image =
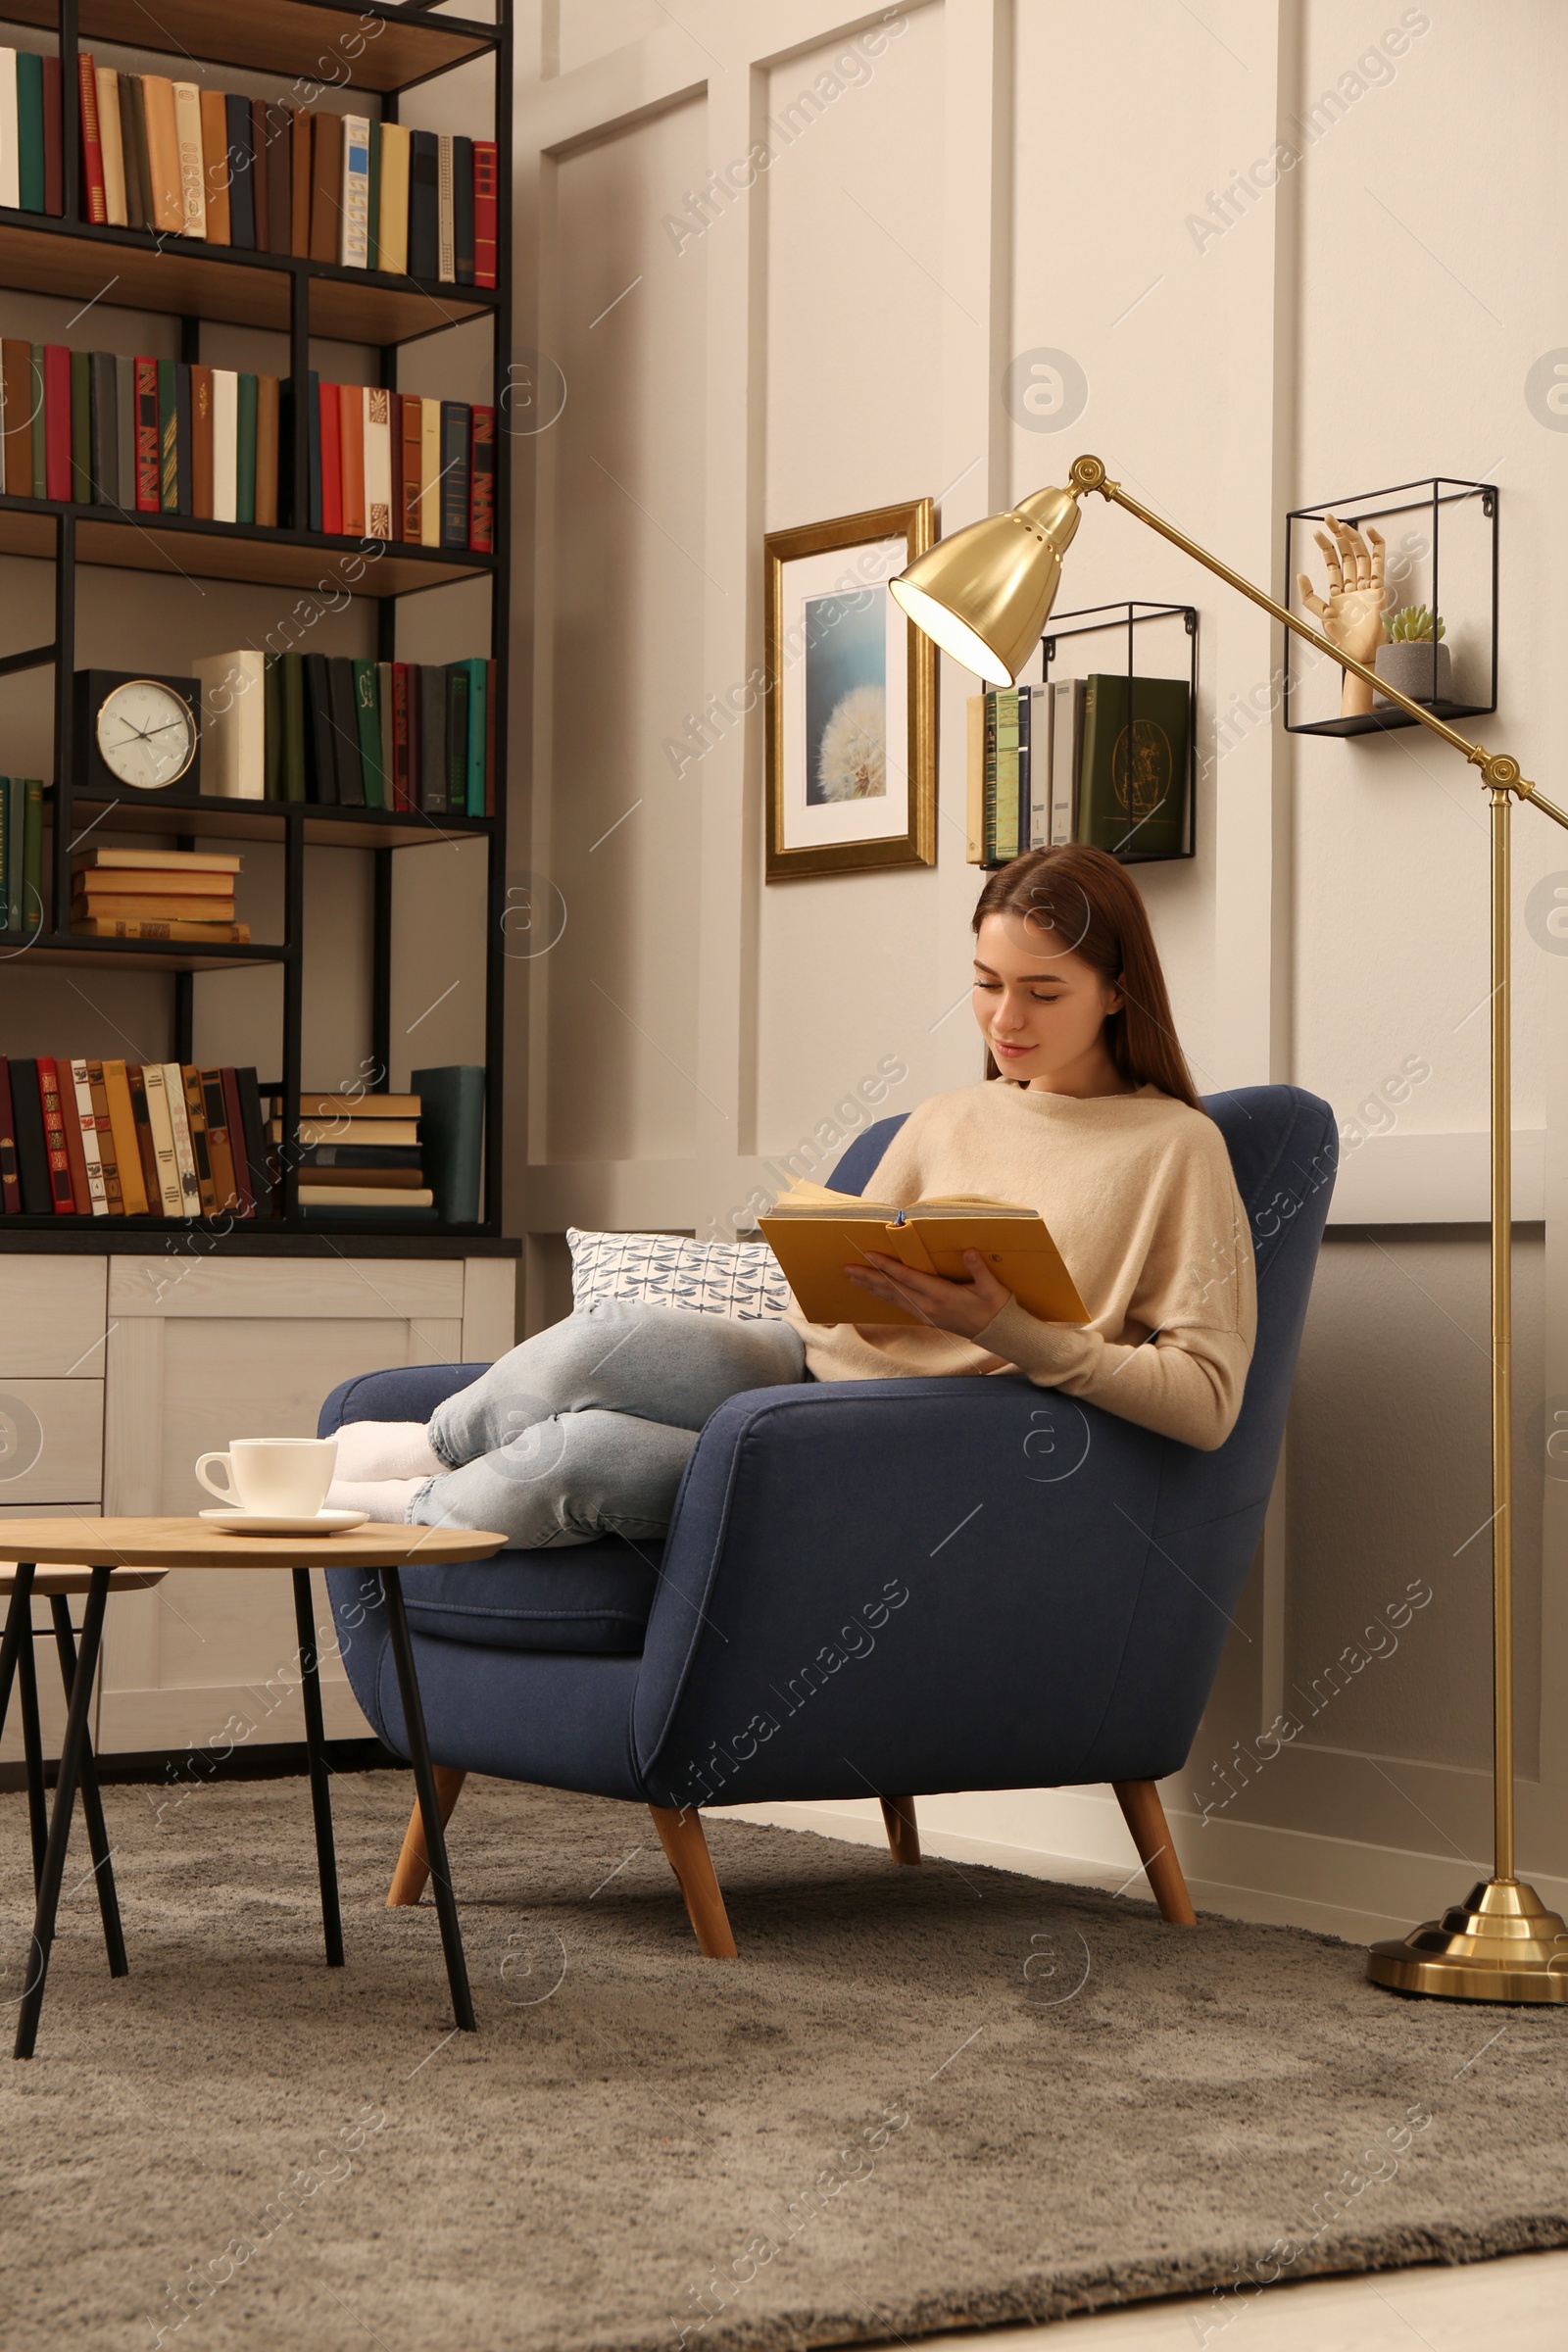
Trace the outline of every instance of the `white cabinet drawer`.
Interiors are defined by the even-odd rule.
[[[105,1331],[108,1264],[106,1257],[9,1253],[0,1251],[0,1376],[74,1376],[101,1380],[104,1372],[102,1346]]]
[[[0,1504],[16,1506],[43,1503],[100,1502],[102,1491],[103,1420],[104,1384],[100,1379],[0,1379]]]

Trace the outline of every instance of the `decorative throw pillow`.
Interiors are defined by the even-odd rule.
[[[568,1229],[574,1305],[580,1309],[607,1299],[660,1304],[740,1320],[782,1319],[790,1304],[790,1290],[782,1270],[766,1244],[703,1242],[677,1237],[631,1233],[597,1233]]]

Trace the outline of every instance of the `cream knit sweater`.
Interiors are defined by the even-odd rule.
[[[1222,1136],[1209,1118],[1149,1086],[1125,1096],[1080,1100],[997,1080],[930,1099],[916,1108],[891,1143],[868,1187],[870,1198],[902,1206],[930,1196],[971,1193],[1035,1208],[1046,1220],[1093,1319],[1084,1327],[1047,1323],[1011,1300],[974,1341],[930,1327],[808,1324],[793,1302],[789,1318],[805,1339],[808,1368],[823,1381],[1022,1371],[1038,1385],[1056,1388],[1198,1448],[1214,1449],[1230,1435],[1239,1411],[1255,1331],[1254,1267],[1248,1227]]]

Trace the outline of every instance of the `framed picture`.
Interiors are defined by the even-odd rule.
[[[766,742],[767,880],[930,864],[936,860],[936,649],[890,597],[885,583],[932,543],[934,503],[925,499],[767,535],[763,545],[766,569],[765,674],[772,683]]]

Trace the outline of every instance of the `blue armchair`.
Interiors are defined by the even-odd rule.
[[[405,1569],[404,1588],[444,1817],[467,1770],[648,1803],[705,1954],[735,1952],[700,1820],[704,1804],[880,1794],[895,1859],[918,1860],[914,1800],[922,1792],[1112,1782],[1164,1918],[1194,1918],[1155,1785],[1185,1762],[1263,1525],[1338,1152],[1330,1105],[1295,1088],[1265,1086],[1210,1098],[1251,1224],[1258,1273],[1258,1336],[1239,1423],[1223,1447],[1202,1453],[1014,1376],[785,1386],[742,1393],[712,1413],[690,1459],[664,1544],[638,1547],[612,1539],[558,1552],[504,1552],[474,1567]],[[363,1709],[387,1746],[410,1753],[378,1585],[345,1569],[327,1578],[346,1670]],[[485,1367],[451,1364],[377,1372],[340,1385],[321,1407],[319,1434],[361,1418],[421,1419]],[[837,1165],[835,1186],[862,1194],[901,1119],[888,1118],[858,1137]],[[389,1900],[417,1901],[427,1869],[416,1808]]]

